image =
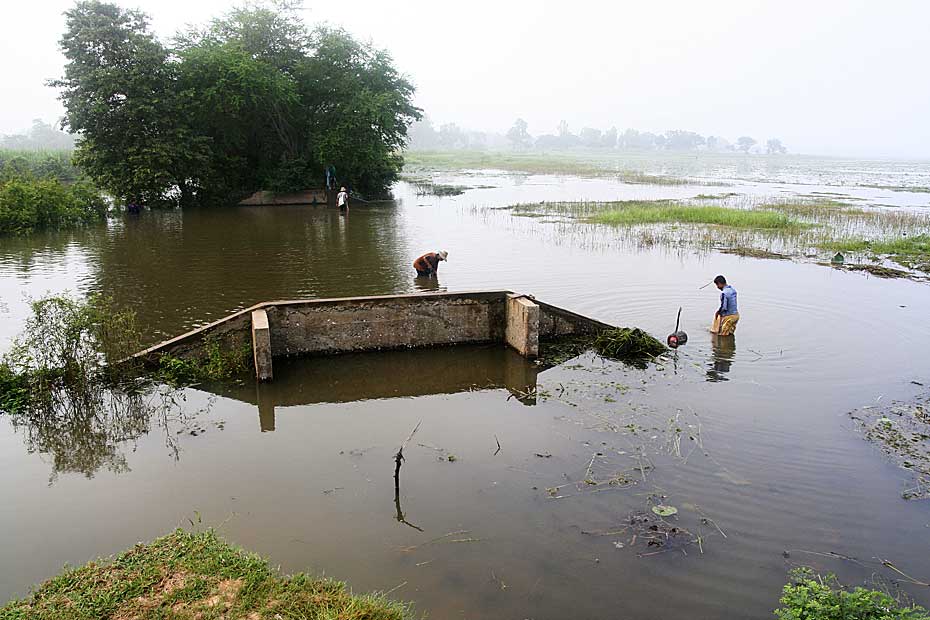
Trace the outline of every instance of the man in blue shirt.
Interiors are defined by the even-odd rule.
[[[737,292],[732,286],[728,285],[724,276],[719,275],[714,279],[714,283],[721,292],[720,301],[720,306],[716,312],[711,332],[721,336],[734,335],[739,316],[737,302]]]

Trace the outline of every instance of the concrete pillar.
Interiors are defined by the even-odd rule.
[[[539,355],[539,331],[540,309],[537,304],[523,296],[509,294],[506,300],[506,318],[505,341],[519,353],[525,357],[534,358]]]
[[[272,368],[272,352],[269,323],[266,311],[262,309],[251,312],[252,330],[252,336],[254,363],[256,374],[256,378],[260,381],[269,381],[273,379]]]

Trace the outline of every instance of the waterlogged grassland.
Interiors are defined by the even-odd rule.
[[[431,170],[498,170],[517,173],[534,174],[569,175],[583,177],[614,177],[624,183],[633,184],[672,186],[679,185],[718,185],[722,183],[657,172],[646,172],[644,162],[621,160],[603,155],[533,152],[473,151],[412,151],[405,154],[405,172],[416,173]]]
[[[119,618],[149,620],[170,618],[208,620],[232,618],[299,618],[311,620],[349,619],[364,620],[402,620],[411,616],[407,607],[376,595],[354,595],[344,583],[303,574],[280,576],[260,557],[231,546],[219,539],[213,531],[194,533],[179,530],[147,545],[141,544],[112,559],[87,564],[65,572],[43,584],[28,598],[12,601],[0,609],[0,618],[21,620],[83,620],[93,618]]]
[[[890,266],[892,264],[916,272],[930,273],[930,214],[898,209],[866,209],[831,199],[786,199],[754,202],[750,197],[721,195],[718,204],[709,204],[707,195],[693,201],[647,200],[600,202],[544,202],[509,206],[513,215],[524,217],[549,217],[562,226],[596,225],[616,229],[620,237],[641,247],[663,244],[680,246],[685,245],[716,249],[753,258],[827,258],[827,253],[848,252],[872,261],[868,265],[844,264],[844,268],[867,271],[885,277],[901,277],[916,274]]]

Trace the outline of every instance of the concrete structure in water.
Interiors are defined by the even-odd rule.
[[[189,359],[207,356],[207,345],[215,343],[225,350],[239,350],[251,346],[257,380],[266,382],[273,377],[273,359],[282,356],[317,355],[463,344],[506,343],[524,357],[531,358],[538,356],[540,340],[595,333],[612,326],[536,300],[529,296],[504,291],[439,293],[310,300],[264,302],[140,352],[135,356],[154,364],[162,354]]]

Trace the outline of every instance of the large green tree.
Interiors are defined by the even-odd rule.
[[[116,196],[153,202],[168,200],[212,202],[233,198],[261,189],[288,191],[320,185],[326,166],[335,165],[339,181],[367,195],[383,194],[397,177],[403,162],[397,153],[406,144],[408,127],[421,113],[412,103],[413,85],[395,69],[388,53],[357,41],[344,31],[327,28],[307,29],[297,15],[286,8],[240,8],[202,28],[180,33],[169,48],[150,34],[145,15],[94,0],[82,0],[67,15],[67,31],[61,43],[68,61],[64,78],[53,84],[61,87],[68,127],[79,134],[78,161],[96,181]]]

